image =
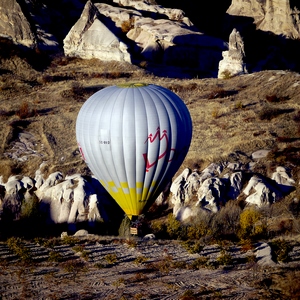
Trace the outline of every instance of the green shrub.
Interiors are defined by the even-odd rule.
[[[230,254],[224,250],[222,250],[220,255],[218,256],[217,261],[219,265],[228,266],[228,265],[232,265],[233,263],[233,259],[231,255],[232,254]]]
[[[224,70],[221,74],[221,78],[224,79],[229,79],[233,77],[232,73],[228,70]]]
[[[176,220],[175,216],[172,213],[168,215],[167,223],[167,227],[166,229],[168,234],[171,239],[177,239],[180,237],[182,230],[182,226],[180,222],[181,221]]]
[[[145,263],[148,259],[147,257],[143,256],[138,256],[134,261],[135,264],[141,264]]]
[[[72,260],[65,262],[63,265],[64,270],[72,275],[74,282],[75,280],[77,275],[81,272],[85,272],[86,270],[85,263],[81,261],[75,260]]]
[[[21,239],[17,237],[12,237],[7,240],[7,245],[11,251],[19,257],[22,262],[26,263],[30,263],[32,260],[32,255],[30,249],[26,247]]]
[[[81,245],[77,245],[73,247],[72,250],[74,250],[76,252],[83,252],[84,251],[84,247]]]
[[[29,219],[36,220],[40,218],[41,216],[39,208],[39,200],[35,194],[33,194],[31,198],[27,200],[22,202],[20,218],[23,219]]]
[[[181,244],[188,252],[192,254],[199,253],[203,250],[204,246],[199,240],[186,240],[188,241],[183,241]]]
[[[195,300],[199,298],[197,297],[196,297],[195,293],[191,290],[187,290],[181,295],[183,296],[180,296],[179,300]]]
[[[166,227],[166,225],[164,221],[160,220],[155,220],[151,222],[151,228],[154,235],[158,238],[163,238],[167,236]]]
[[[112,265],[116,264],[116,263],[118,259],[117,260],[117,255],[115,254],[107,254],[105,257],[106,262],[110,265]]]
[[[61,241],[60,239],[52,238],[50,239],[44,240],[42,243],[43,246],[47,248],[55,248],[53,247],[57,246],[61,245]]]
[[[262,215],[259,211],[252,207],[248,209],[245,209],[240,215],[240,230],[238,234],[241,240],[242,239],[251,239],[251,240],[261,236],[266,230],[266,228],[265,224],[261,221],[262,219]]]
[[[63,259],[62,255],[58,252],[54,251],[50,251],[48,259],[48,261],[53,262],[61,262]]]
[[[273,258],[275,261],[282,262],[288,262],[289,260],[289,253],[291,252],[292,248],[292,246],[286,241],[281,239],[277,239],[270,242],[269,243],[270,246],[272,250]]]
[[[79,242],[81,241],[77,238],[72,236],[65,235],[67,236],[64,236],[61,240],[62,244],[66,245],[75,246],[75,244],[81,243]]]
[[[193,261],[190,267],[193,269],[199,269],[207,266],[209,259],[210,258],[203,256],[201,256],[199,257]]]

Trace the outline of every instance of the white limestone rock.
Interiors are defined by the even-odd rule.
[[[143,239],[144,240],[146,241],[151,240],[155,240],[156,238],[154,234],[148,234],[144,236]]]
[[[267,157],[268,153],[269,155],[270,150],[262,149],[260,150],[258,150],[252,153],[252,155],[251,155],[254,160],[255,158],[255,160]]]
[[[295,182],[289,175],[286,168],[280,166],[276,168],[276,173],[275,171],[272,175],[272,179],[278,184],[278,186],[282,192],[287,193],[294,189],[295,183]]]
[[[272,32],[277,35],[285,36],[289,38],[295,39],[299,39],[300,35],[300,23],[299,18],[300,14],[299,7],[295,7],[291,8],[290,4],[290,0],[273,0],[265,1],[251,0],[247,1],[241,0],[232,0],[231,4],[226,13],[233,16],[239,16],[250,17],[254,19],[254,24],[256,25],[256,29],[268,32]]]
[[[198,199],[198,203],[197,201],[196,205],[211,211],[216,213],[219,209],[220,203],[224,203],[224,199],[223,197],[225,189],[225,185],[223,181],[219,178],[215,177],[216,178],[210,178],[206,179],[200,187],[197,193]]]
[[[165,8],[160,5],[151,4],[151,2],[143,0],[136,1],[132,0],[113,0],[113,2],[117,3],[122,6],[129,6],[134,8],[139,11],[146,11],[151,12],[153,13],[153,17],[158,14],[165,15],[171,20],[174,20],[179,21],[189,26],[193,26],[192,22],[186,17],[185,16],[184,12],[180,9],[169,8]]]
[[[242,172],[235,172],[231,174],[229,178],[230,184],[229,189],[227,195],[228,199],[232,199],[233,200],[237,199],[241,192],[243,180],[243,177]]]
[[[272,250],[270,246],[266,243],[262,243],[255,248],[255,253],[257,264],[263,266],[273,266],[276,264],[272,259]]]
[[[0,7],[0,36],[6,37],[12,40],[15,44],[19,44],[27,47],[32,48],[36,45],[36,39],[34,34],[31,29],[31,25],[24,14],[19,4],[16,0],[1,0]]]
[[[79,57],[88,59],[93,58],[97,58],[103,60],[110,60],[131,62],[131,60],[127,45],[118,38],[102,21],[101,15],[95,5],[91,1],[87,1],[80,18],[72,28],[63,41],[65,55]]]
[[[282,197],[282,193],[274,186],[270,185],[266,180],[264,181],[263,179],[256,176],[253,176],[249,181],[246,187],[243,191],[244,194],[248,196],[245,200],[247,203],[256,205],[260,207],[264,205],[268,205],[278,201]]]
[[[243,60],[245,56],[244,47],[244,43],[241,36],[239,32],[234,28],[229,37],[229,50],[222,52],[223,59],[219,63],[218,78],[226,78],[226,76],[234,76],[238,75],[247,74],[248,72],[246,68],[246,65]]]
[[[205,72],[216,69],[221,56],[221,52],[227,49],[227,45],[220,39],[208,36],[180,22],[176,22],[166,19],[141,18],[136,20],[135,25],[127,34],[127,37],[136,43],[140,50],[138,54],[142,56],[146,60],[152,62],[158,62],[164,65],[169,65],[185,67],[191,67],[199,70]]]
[[[89,235],[88,231],[84,229],[79,229],[81,230],[76,231],[74,235],[76,237],[88,236]]]

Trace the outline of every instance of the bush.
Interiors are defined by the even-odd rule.
[[[81,241],[77,238],[70,236],[67,235],[65,236],[61,239],[62,244],[66,245],[75,246],[75,244],[81,243],[79,242]]]
[[[135,21],[134,18],[129,18],[131,19],[122,22],[121,27],[122,32],[125,33],[129,32],[130,30],[134,28]]]
[[[240,215],[240,229],[238,234],[241,240],[242,239],[254,239],[260,237],[266,229],[266,225],[261,222],[262,215],[259,211],[252,207],[248,209],[245,209]]]
[[[32,117],[36,115],[37,114],[36,110],[30,110],[29,105],[27,101],[23,101],[20,106],[18,110],[17,109],[16,114],[20,119],[24,119]]]
[[[30,249],[26,247],[21,239],[17,237],[12,237],[7,240],[7,245],[11,251],[17,255],[21,260],[21,261],[25,263],[29,263],[32,261],[32,257]]]
[[[276,103],[288,100],[291,98],[289,96],[279,97],[277,95],[273,94],[271,95],[266,95],[266,99],[267,101],[272,103]]]
[[[48,261],[53,262],[61,262],[63,258],[61,254],[58,252],[54,251],[50,251],[48,259]]]
[[[167,226],[167,228],[166,229],[168,234],[171,239],[178,239],[180,236],[182,231],[182,227],[180,221],[176,220],[176,219],[172,213],[168,215]]]
[[[232,265],[233,263],[233,259],[231,255],[232,254],[230,254],[224,250],[222,250],[220,255],[218,256],[217,261],[219,265],[228,266],[228,265]]]
[[[228,70],[224,70],[221,74],[222,79],[229,79],[233,77],[232,73]]]
[[[204,246],[199,240],[191,241],[192,240],[188,240],[181,243],[181,244],[188,252],[192,254],[199,253],[203,250]]]
[[[209,259],[210,258],[203,256],[198,257],[196,260],[195,259],[192,263],[190,267],[191,267],[191,268],[196,270],[207,266]]]
[[[31,198],[27,200],[22,202],[20,219],[30,219],[34,221],[38,220],[41,216],[39,209],[39,200],[35,194],[33,194]]]
[[[64,270],[72,275],[74,282],[76,278],[76,277],[80,272],[84,272],[86,271],[85,264],[84,262],[75,260],[70,260],[72,261],[68,261],[65,263],[63,265]]]
[[[148,259],[147,257],[143,256],[138,256],[134,261],[135,264],[141,264],[145,263]]]
[[[289,260],[289,254],[292,249],[292,247],[287,241],[279,239],[278,239],[270,242],[269,244],[272,250],[273,258],[275,261],[280,262],[288,262]]]
[[[210,224],[210,228],[212,236],[216,239],[225,239],[236,240],[236,233],[238,232],[240,225],[240,215],[242,210],[238,204],[234,201],[230,201],[226,203],[225,207],[222,207],[217,213],[213,215]]]

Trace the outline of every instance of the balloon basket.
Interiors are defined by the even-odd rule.
[[[141,232],[142,228],[142,223],[139,219],[138,216],[133,216],[131,221],[130,228],[130,234],[134,236],[138,236],[142,234]]]
[[[138,228],[134,227],[130,227],[130,234],[136,236],[138,235]]]

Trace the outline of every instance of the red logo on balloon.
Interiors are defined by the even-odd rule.
[[[146,172],[148,172],[150,168],[154,166],[158,161],[159,160],[166,156],[169,146],[169,141],[167,133],[167,130],[163,130],[161,134],[161,132],[159,126],[154,136],[151,132],[145,142],[146,143],[149,141],[151,143],[155,142],[158,138],[161,144],[164,140],[165,142],[165,148],[163,148],[163,151],[154,162],[150,162],[147,156],[147,153],[144,153],[143,155],[146,165]],[[175,149],[171,149],[171,151],[175,151]],[[171,161],[172,159],[168,160]]]

